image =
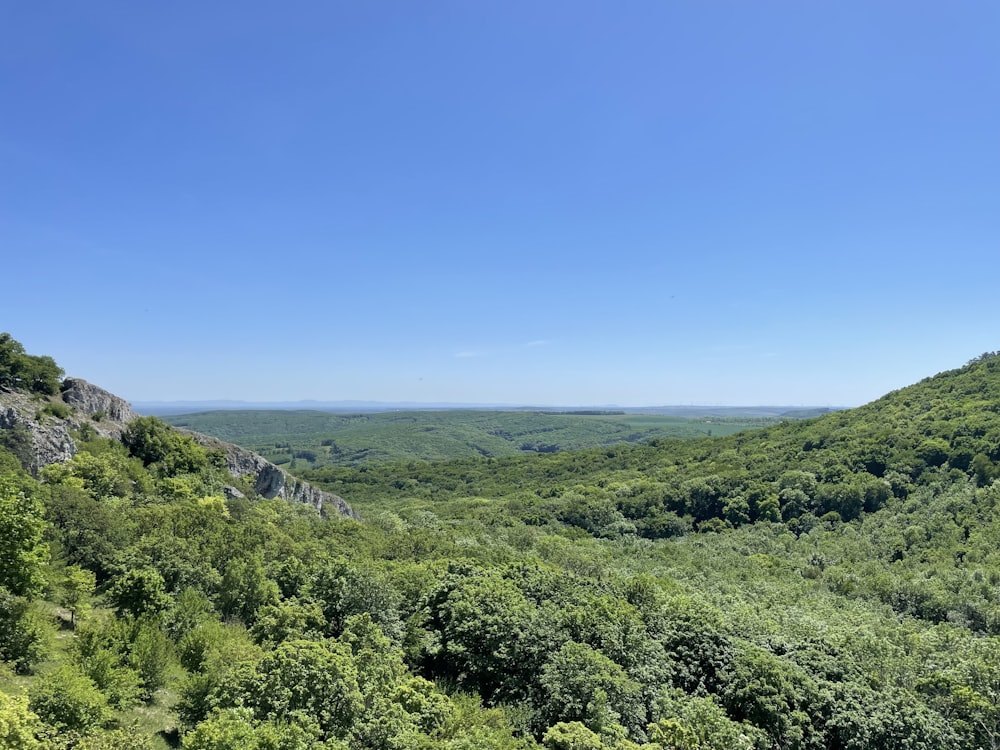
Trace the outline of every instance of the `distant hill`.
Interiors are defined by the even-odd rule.
[[[693,527],[707,530],[763,521],[784,521],[796,529],[809,528],[823,518],[850,520],[909,496],[919,489],[943,483],[968,482],[984,487],[1000,475],[1000,356],[986,353],[958,369],[942,373],[893,392],[865,406],[798,421],[787,420],[761,429],[700,441],[655,439],[644,445],[627,445],[531,457],[505,457],[489,463],[461,460],[420,467],[393,465],[360,472],[331,467],[299,472],[311,481],[364,502],[396,503],[405,498],[501,497],[513,487],[528,488],[539,497],[562,492],[568,483],[602,499],[574,514],[580,524],[590,532],[621,521],[633,525],[641,535],[653,538],[681,534]],[[530,505],[516,512],[536,513]]]
[[[509,411],[464,409],[376,412],[342,414],[313,410],[236,410],[162,416],[169,423],[248,447],[276,463],[300,468],[479,457],[500,457],[531,453],[550,453],[627,443],[638,443],[658,438],[704,438],[764,427],[777,421],[777,416],[739,415],[721,416],[722,412],[699,418],[592,409],[569,411]]]
[[[567,413],[581,413],[612,412],[628,414],[651,414],[695,419],[707,417],[777,417],[800,418],[840,410],[846,407],[769,405],[748,406],[706,405],[671,405],[628,407],[613,405],[588,405],[566,406],[462,403],[436,402],[320,401],[313,400],[260,402],[230,400],[202,400],[198,401],[134,401],[132,406],[136,412],[145,415],[159,416],[200,413],[214,411],[316,411],[340,413],[361,413],[407,411],[489,411]]]

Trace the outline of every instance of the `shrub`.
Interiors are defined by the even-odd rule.
[[[57,402],[50,402],[43,407],[38,413],[39,418],[44,415],[52,416],[61,419],[65,419],[69,417],[72,412],[71,408],[65,404]]]
[[[29,706],[45,723],[60,732],[71,731],[87,732],[106,723],[111,715],[107,699],[98,689],[93,681],[74,668],[65,666],[49,674],[33,686],[29,698]]]

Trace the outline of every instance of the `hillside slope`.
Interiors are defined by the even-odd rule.
[[[905,499],[918,487],[965,479],[983,487],[1000,474],[1000,357],[988,353],[955,370],[945,372],[891,393],[867,405],[803,421],[783,423],[755,431],[701,441],[657,440],[643,446],[626,446],[539,456],[366,467],[364,471],[334,466],[298,473],[304,478],[330,490],[351,496],[354,502],[391,505],[410,500],[472,497],[507,498],[515,489],[521,493],[510,511],[531,516],[539,505],[558,504],[558,498],[572,493],[576,509],[563,515],[576,518],[589,532],[613,534],[620,523],[633,524],[640,535],[653,538],[679,534],[693,526],[709,530],[763,521],[785,521],[794,529],[805,529],[829,514],[842,522],[876,510],[892,499]]]
[[[778,750],[978,750],[1000,746],[1000,481],[992,480],[998,369],[992,355],[899,391],[853,413],[697,443],[682,441],[533,457],[338,469],[342,483],[365,495],[366,520],[325,518],[298,504],[225,493],[225,456],[156,420],[132,419],[121,438],[80,439],[75,457],[28,475],[11,453],[0,446],[0,730],[21,746],[145,750],[331,750]]]
[[[245,446],[280,464],[300,468],[314,468],[327,465],[348,466],[392,462],[449,460],[455,458],[501,457],[575,450],[625,443],[642,443],[658,437],[695,438],[725,435],[774,423],[778,418],[750,417],[715,417],[687,418],[675,416],[595,412],[588,414],[537,411],[467,410],[435,411],[431,410],[354,414],[338,414],[316,411],[237,411],[232,410],[165,416],[164,421]]]
[[[54,393],[40,394],[21,389],[0,386],[0,444],[16,455],[24,467],[36,474],[46,466],[67,461],[77,453],[79,444],[96,436],[120,440],[130,424],[139,418],[126,401],[82,379],[65,378]],[[247,479],[256,494],[266,498],[279,498],[307,504],[319,511],[354,516],[354,511],[343,498],[316,488],[288,473],[249,450],[208,436],[190,433],[198,442],[224,455],[226,470],[235,477]]]

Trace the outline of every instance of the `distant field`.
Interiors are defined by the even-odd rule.
[[[700,438],[726,435],[747,429],[762,427],[780,420],[770,417],[689,418],[644,414],[601,413],[591,414],[525,411],[476,411],[472,410],[418,411],[345,414],[316,411],[258,410],[225,411],[163,416],[172,424],[223,439],[254,450],[275,463],[298,468],[421,460],[440,460],[475,456],[500,457],[535,452],[553,452],[648,441],[654,438]]]

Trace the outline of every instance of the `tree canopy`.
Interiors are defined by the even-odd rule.
[[[9,333],[3,332],[0,336],[0,387],[10,389],[21,389],[36,393],[50,395],[58,394],[63,371],[50,356],[35,356],[27,354],[22,344],[15,340]]]

